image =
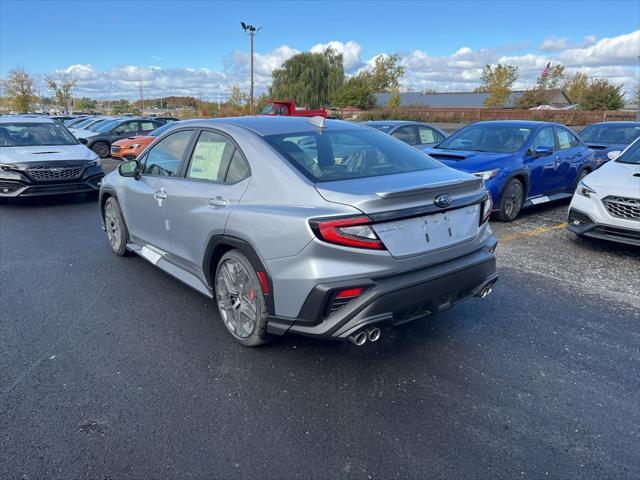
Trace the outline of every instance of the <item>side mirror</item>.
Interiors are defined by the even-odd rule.
[[[81,144],[86,145],[88,144],[88,142],[87,138],[81,138],[83,137],[79,138],[78,139],[78,140]]]
[[[550,156],[553,152],[552,148],[546,147],[541,146],[536,148],[534,153],[535,157],[541,157]]]
[[[609,160],[614,160],[619,157],[622,152],[620,151],[611,151],[607,153],[607,156]]]
[[[132,160],[123,163],[119,165],[118,170],[119,174],[124,177],[134,177],[137,181],[140,177],[140,163],[136,160]]]

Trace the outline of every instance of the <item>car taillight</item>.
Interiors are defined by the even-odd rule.
[[[371,227],[371,220],[365,215],[361,216],[333,219],[315,219],[310,221],[310,225],[313,231],[318,238],[326,242],[344,246],[367,249],[384,250],[384,246]]]
[[[489,219],[491,215],[493,206],[492,197],[490,193],[491,192],[487,192],[487,197],[483,203],[482,206],[482,217],[480,225],[484,225]]]

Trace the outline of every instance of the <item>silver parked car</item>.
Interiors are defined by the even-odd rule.
[[[264,342],[268,335],[290,332],[331,339],[348,339],[359,345],[379,339],[383,329],[445,309],[472,296],[486,297],[497,278],[494,252],[497,242],[487,224],[492,205],[481,179],[447,167],[390,136],[362,126],[315,117],[246,117],[224,119],[183,121],[163,133],[136,160],[124,163],[103,180],[99,205],[103,224],[113,251],[120,255],[132,251],[205,295],[216,298],[220,315],[231,334],[243,345],[254,346]]]

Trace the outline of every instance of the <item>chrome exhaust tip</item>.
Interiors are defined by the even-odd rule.
[[[487,297],[488,295],[492,293],[492,285],[490,285],[486,287],[477,295],[482,299],[483,299]]]
[[[356,333],[351,335],[348,337],[349,341],[358,346],[361,346],[365,344],[368,338],[367,332],[363,331],[365,330],[360,330],[360,331]]]
[[[368,340],[371,342],[375,342],[379,340],[381,337],[381,333],[382,335],[381,329],[377,327],[373,327],[368,330]]]

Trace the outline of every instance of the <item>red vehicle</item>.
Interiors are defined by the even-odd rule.
[[[291,101],[286,101],[276,100],[268,103],[258,115],[269,116],[295,116],[308,117],[321,116],[326,118],[328,115],[327,109],[307,109],[299,107],[296,107],[295,102]]]

